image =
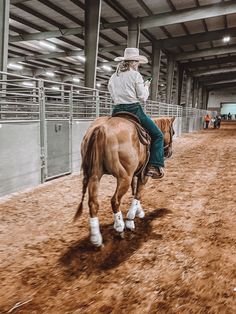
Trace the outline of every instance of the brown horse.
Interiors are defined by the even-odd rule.
[[[143,178],[138,170],[146,163],[147,157],[147,148],[139,139],[137,130],[133,122],[122,117],[100,117],[94,121],[84,136],[81,147],[83,176],[83,192],[82,199],[77,211],[74,219],[76,219],[82,214],[83,203],[87,188],[89,197],[88,202],[90,213],[90,241],[96,246],[102,245],[102,238],[99,226],[99,221],[97,216],[99,208],[98,197],[98,191],[99,183],[103,174],[109,174],[114,176],[117,180],[116,190],[111,200],[111,204],[114,215],[114,228],[117,232],[122,233],[125,226],[121,211],[119,211],[121,200],[132,184],[134,199],[130,208],[127,214],[126,224],[126,228],[134,229],[134,217],[144,218],[144,212],[140,203],[142,190],[147,181],[147,175]],[[160,118],[154,120],[164,135],[164,156],[168,158],[172,155],[172,139],[174,134],[173,125],[174,118]],[[139,172],[136,186],[133,184],[136,173]]]

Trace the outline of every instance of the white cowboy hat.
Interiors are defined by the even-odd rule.
[[[148,63],[148,59],[144,56],[143,55],[139,55],[139,49],[137,48],[126,48],[124,52],[124,57],[117,57],[113,60],[116,61],[129,61],[127,60],[134,61],[138,61],[143,64]]]

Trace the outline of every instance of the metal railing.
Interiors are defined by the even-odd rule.
[[[113,103],[109,93],[95,89],[86,88],[73,84],[64,83],[26,77],[13,74],[0,72],[0,118],[1,122],[12,120],[14,121],[31,120],[40,120],[40,114],[41,110],[40,106],[44,106],[45,118],[54,120],[58,119],[62,120],[85,119],[94,119],[100,116],[110,115],[114,104]],[[144,106],[144,111],[149,115],[153,117],[163,117],[167,116],[184,117],[199,117],[207,114],[214,115],[217,113],[209,111],[193,108],[184,108],[180,106],[154,101],[148,100]]]

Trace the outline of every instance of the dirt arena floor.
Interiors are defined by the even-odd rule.
[[[34,314],[39,313],[51,314],[108,313],[122,314],[187,313],[215,313],[236,313],[236,124],[228,123],[219,130],[208,129],[197,133],[187,134],[175,141],[173,158],[166,162],[166,176],[160,181],[148,181],[142,203],[146,210],[146,218],[136,222],[137,230],[133,233],[127,232],[124,240],[115,237],[112,226],[113,219],[110,207],[110,199],[114,191],[115,182],[113,178],[107,176],[103,178],[100,191],[100,199],[101,209],[99,215],[105,245],[101,251],[90,247],[88,236],[88,212],[87,205],[81,218],[75,225],[72,221],[81,193],[81,177],[72,175],[49,182],[29,192],[17,195],[0,201],[0,313]],[[125,214],[131,202],[131,192],[123,200],[122,210]]]

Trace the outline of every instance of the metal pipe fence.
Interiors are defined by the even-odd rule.
[[[32,78],[13,74],[0,72],[0,173],[0,184],[0,195],[17,191],[23,187],[32,187],[49,179],[80,170],[80,144],[85,133],[89,126],[91,121],[100,116],[110,116],[114,105],[108,92],[82,87],[77,85]],[[198,130],[203,127],[203,118],[207,113],[211,115],[216,114],[209,111],[192,108],[184,108],[180,106],[159,102],[147,101],[143,106],[145,112],[152,117],[176,117],[174,124],[176,137],[185,132],[190,132]],[[4,182],[8,182],[7,187],[3,189]]]
[[[0,77],[3,77],[0,81],[0,118],[1,122],[12,120],[16,121],[27,120],[40,120],[40,105],[45,104],[45,119],[58,119],[62,120],[77,119],[94,119],[100,116],[110,115],[114,105],[109,93],[95,89],[91,89],[72,84],[51,81],[25,77],[13,74],[0,72]],[[168,116],[183,117],[199,117],[207,114],[215,115],[215,112],[193,108],[184,108],[180,106],[154,101],[148,100],[143,106],[146,113],[153,117],[164,117]]]

